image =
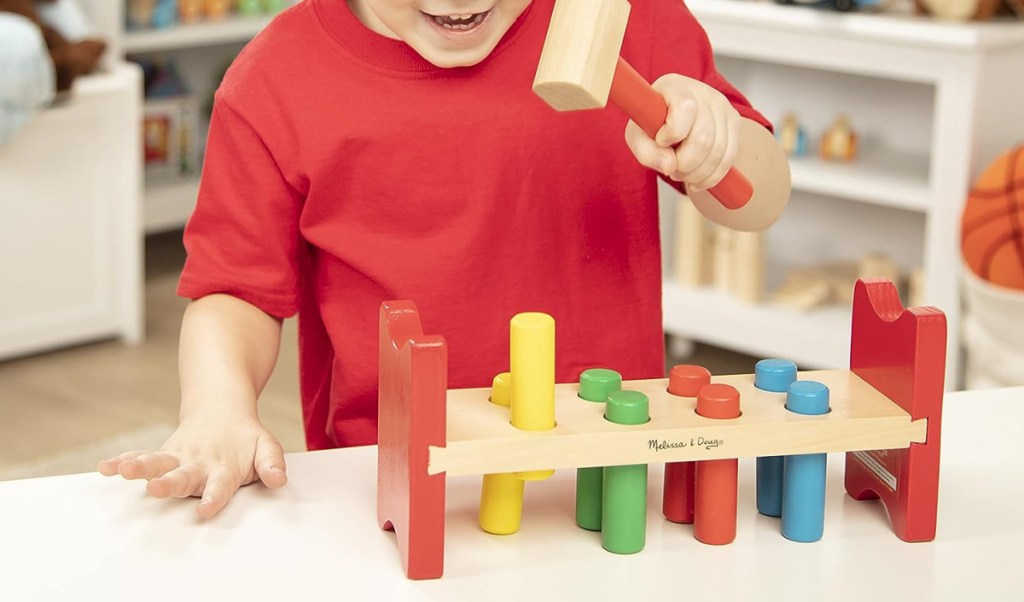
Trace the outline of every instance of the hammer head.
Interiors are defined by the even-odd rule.
[[[584,109],[603,108],[607,103],[612,81],[623,40],[630,10],[629,0],[557,0],[543,48],[533,86],[533,91],[555,109],[561,111]]]

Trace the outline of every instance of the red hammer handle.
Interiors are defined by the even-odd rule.
[[[610,91],[610,100],[619,107],[653,139],[666,120],[667,112],[667,105],[663,97],[621,57],[618,60]],[[752,183],[737,169],[731,168],[722,180],[708,191],[727,209],[739,209],[748,203],[753,193]]]

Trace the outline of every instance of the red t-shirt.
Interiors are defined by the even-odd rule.
[[[531,91],[554,0],[534,0],[487,60],[470,68],[437,69],[404,44],[373,33],[357,20],[343,0],[308,0],[285,12],[247,46],[230,69],[217,93],[197,207],[184,232],[188,254],[178,293],[192,299],[214,293],[232,294],[279,318],[299,314],[301,392],[309,449],[367,444],[376,442],[378,310],[384,300],[409,299],[418,304],[425,333],[444,335],[449,349],[449,388],[482,387],[509,367],[508,322],[516,312],[542,311],[556,318],[557,381],[573,381],[586,368],[601,366],[617,370],[627,379],[664,376],[660,256],[656,175],[638,164],[624,142],[625,115],[618,109],[557,113]],[[622,54],[649,81],[671,71],[702,80],[728,95],[742,115],[765,122],[715,70],[707,38],[680,0],[634,1]]]

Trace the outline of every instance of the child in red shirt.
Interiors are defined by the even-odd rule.
[[[616,109],[557,113],[530,89],[555,0],[308,0],[283,13],[240,54],[217,92],[198,203],[184,233],[188,255],[178,293],[194,300],[185,312],[180,345],[181,417],[179,428],[158,453],[132,452],[99,463],[101,473],[145,480],[153,497],[202,496],[197,512],[206,518],[218,512],[241,485],[258,480],[277,488],[286,482],[282,447],[258,419],[256,399],[274,367],[282,319],[299,314],[301,391],[308,448],[372,444],[376,441],[377,309],[385,299],[412,299],[420,309],[425,332],[444,335],[449,345],[449,387],[480,387],[508,368],[507,322],[516,312],[543,311],[557,322],[557,380],[569,382],[590,366],[611,366],[628,379],[662,377],[664,365],[656,172],[685,188],[700,208],[727,225],[756,211],[766,227],[788,199],[788,174],[756,169],[748,174],[757,192],[746,208],[724,215],[707,192],[739,158],[770,157],[759,164],[784,165],[766,122],[716,71],[706,36],[680,0],[635,0],[621,54],[666,97],[670,115],[654,141]]]

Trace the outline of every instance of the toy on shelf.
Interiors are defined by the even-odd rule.
[[[884,0],[774,0],[775,3],[786,5],[799,5],[830,9],[843,12],[868,9],[873,10],[878,10],[888,3]]]
[[[963,275],[963,289],[965,300],[963,327],[966,367],[965,374],[967,388],[988,388],[1024,385],[1024,354],[1021,343],[1024,332],[1020,316],[1024,314],[1024,144],[1003,154],[984,170],[972,188],[961,217],[961,247],[966,268]]]
[[[134,30],[167,28],[178,24],[191,25],[204,21],[222,21],[235,14],[245,17],[276,14],[295,2],[291,0],[217,0],[127,0],[125,16],[128,30]]]
[[[995,285],[1016,290],[1024,290],[1024,144],[1010,150],[1002,155],[983,171],[971,190],[961,218],[961,244],[962,254],[969,269],[980,278]]]
[[[856,133],[851,127],[846,116],[840,115],[823,133],[821,141],[821,157],[826,160],[849,162],[855,159],[858,151],[858,137]]]
[[[145,98],[143,128],[143,149],[146,178],[152,182],[161,181],[172,181],[195,176],[199,170],[199,107],[197,99],[189,93],[173,62],[165,59],[140,59],[134,59],[143,69]]]
[[[935,536],[946,332],[945,316],[934,307],[904,309],[893,284],[882,280],[861,281],[854,292],[850,369],[796,373],[782,386],[763,384],[779,375],[712,376],[694,365],[674,368],[667,379],[621,381],[612,370],[586,371],[578,384],[555,384],[550,340],[554,325],[540,314],[527,314],[525,335],[511,352],[531,359],[513,364],[510,376],[499,375],[494,388],[447,390],[447,346],[442,336],[424,336],[416,306],[410,301],[385,302],[380,309],[378,521],[382,529],[394,530],[406,575],[412,579],[440,578],[443,573],[446,475],[508,475],[498,487],[485,476],[482,493],[491,495],[509,534],[518,529],[523,506],[516,474],[563,469],[599,469],[578,482],[577,517],[589,516],[582,528],[601,527],[603,547],[624,554],[643,549],[647,464],[669,463],[679,469],[666,470],[665,515],[675,522],[687,522],[691,508],[696,538],[716,545],[730,542],[735,535],[736,459],[744,457],[778,458],[846,451],[845,489],[854,500],[882,499],[897,537],[907,542],[930,541]],[[821,461],[809,460],[794,463],[790,480],[781,482],[781,534],[801,542],[821,537]],[[511,409],[503,406],[506,382],[524,383],[530,394],[511,398]],[[516,428],[517,403],[529,403],[530,429]],[[600,504],[613,507],[597,521],[594,481],[604,479]]]
[[[799,122],[795,114],[791,113],[787,113],[783,118],[777,130],[776,136],[786,155],[792,157],[801,157],[807,155],[807,141],[806,130]]]
[[[205,0],[204,5],[204,14],[206,18],[212,21],[216,21],[225,19],[231,11],[232,7],[232,0]]]
[[[154,20],[153,15],[156,5],[156,0],[128,0],[126,6],[125,13],[128,29],[132,30],[137,29],[143,29],[153,27]]]
[[[244,16],[253,16],[261,14],[274,14],[284,9],[288,3],[287,0],[238,0],[237,5],[238,12]]]
[[[179,22],[179,0],[128,0],[126,6],[125,13],[128,29],[133,30],[154,28],[161,29],[170,27]]]
[[[187,24],[199,22],[203,17],[205,0],[178,0],[179,16],[181,22]]]
[[[1020,0],[914,0],[915,9],[920,14],[930,15],[944,20],[963,21],[971,20],[978,21],[983,21],[1014,14],[1020,18],[1024,18],[1024,2]]]
[[[713,244],[711,232],[706,220],[688,198],[680,196],[674,204],[675,214],[673,233],[673,249],[672,260],[673,278],[682,285],[693,287],[702,286],[710,282],[712,270]]]
[[[674,251],[674,277],[681,285],[697,287],[710,284],[746,303],[758,303],[763,296],[764,282],[764,235],[760,232],[743,232],[710,223],[687,198],[681,198],[676,205],[676,221]]]
[[[856,262],[826,263],[807,267],[791,269],[787,274],[783,282],[769,297],[771,303],[801,310],[809,310],[829,305],[849,305],[852,301],[851,294],[858,279],[870,279],[879,278],[899,283],[903,280],[899,266],[889,257],[882,253],[869,253]]]

